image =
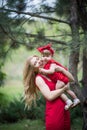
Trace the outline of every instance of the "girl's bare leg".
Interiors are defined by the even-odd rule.
[[[56,84],[56,89],[59,89],[65,86],[65,83],[59,80],[58,80]]]
[[[63,100],[64,101],[65,101],[67,105],[65,105],[65,108],[66,110],[70,108],[72,105],[73,103],[73,107],[77,106],[80,102],[80,101],[77,97],[76,95],[72,90],[68,89],[65,91],[74,99],[72,104],[72,101],[64,94],[62,94],[61,97]],[[56,89],[59,89],[65,86],[65,83],[59,80],[58,80],[56,84]]]
[[[72,90],[69,89],[65,91],[73,98],[73,107],[77,106],[80,102],[80,101],[76,95]]]
[[[64,93],[60,95],[62,96],[61,97],[66,104],[65,106],[65,110],[68,110],[73,104],[73,103]]]
[[[73,104],[73,102],[66,96],[68,95],[65,95],[64,93],[62,94],[61,95],[62,100],[66,103],[65,108],[65,110],[68,110]],[[56,88],[57,89],[59,89],[65,86],[68,86],[68,84],[66,85],[61,81],[57,81]],[[67,90],[68,90],[68,89],[67,88]]]

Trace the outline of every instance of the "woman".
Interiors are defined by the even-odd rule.
[[[68,89],[68,87],[66,84],[63,88],[56,90],[55,89],[55,84],[49,79],[43,75],[39,74],[38,73],[38,67],[39,67],[43,66],[43,62],[36,56],[32,56],[28,58],[25,65],[24,72],[24,79],[25,95],[25,99],[26,103],[30,106],[32,103],[32,102],[36,100],[37,92],[37,90],[39,90],[45,98],[46,99],[46,103],[45,120],[46,130],[70,130],[70,116],[69,111],[64,110],[65,103],[63,101],[59,96],[66,90]]]

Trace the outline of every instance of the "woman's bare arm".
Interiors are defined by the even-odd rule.
[[[67,88],[68,90],[68,86],[67,85],[60,89],[55,90],[51,91],[50,90],[49,88],[43,79],[39,76],[37,77],[36,78],[36,84],[38,87],[43,96],[48,100],[52,101],[53,100],[60,96]]]

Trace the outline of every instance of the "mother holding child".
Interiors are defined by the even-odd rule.
[[[70,130],[70,114],[68,109],[72,106],[74,105],[74,106],[80,103],[79,99],[77,98],[75,94],[72,94],[75,96],[76,102],[77,103],[73,104],[64,93],[65,92],[69,90],[68,81],[74,81],[74,79],[70,72],[66,70],[63,66],[59,65],[52,61],[53,66],[52,67],[53,69],[50,68],[50,65],[47,64],[47,68],[45,66],[47,61],[47,57],[49,59],[49,51],[53,56],[54,51],[51,47],[51,45],[49,44],[46,46],[45,46],[38,48],[39,52],[41,52],[43,58],[40,58],[37,56],[36,55],[28,57],[28,58],[26,61],[23,74],[24,85],[25,101],[28,106],[31,106],[34,101],[35,103],[39,90],[45,98],[46,100],[45,120],[45,122],[46,130]],[[50,78],[53,76],[52,73],[58,73],[58,71],[60,75],[58,76],[60,77],[57,82]],[[61,80],[63,76],[65,76],[65,74],[68,79],[66,83],[63,83],[59,80]],[[51,70],[46,71],[42,68],[50,69]],[[58,84],[59,82],[59,86],[63,86],[57,89]],[[61,75],[62,72],[64,75]],[[69,101],[70,101],[69,104],[68,101]],[[64,99],[65,97],[65,101]],[[49,75],[51,76],[48,76]],[[65,107],[66,106],[68,107]],[[71,104],[70,103],[71,102]]]

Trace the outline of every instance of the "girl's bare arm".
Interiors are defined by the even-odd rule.
[[[41,68],[38,70],[43,74],[52,74],[56,71],[57,72],[61,72],[67,76],[69,78],[70,82],[73,82],[74,80],[74,78],[71,73],[62,67],[59,66],[55,64],[51,64],[50,68],[48,70]]]
[[[43,68],[39,68],[39,72],[43,74],[51,74],[55,72],[56,64],[51,64],[50,68],[48,70]]]

